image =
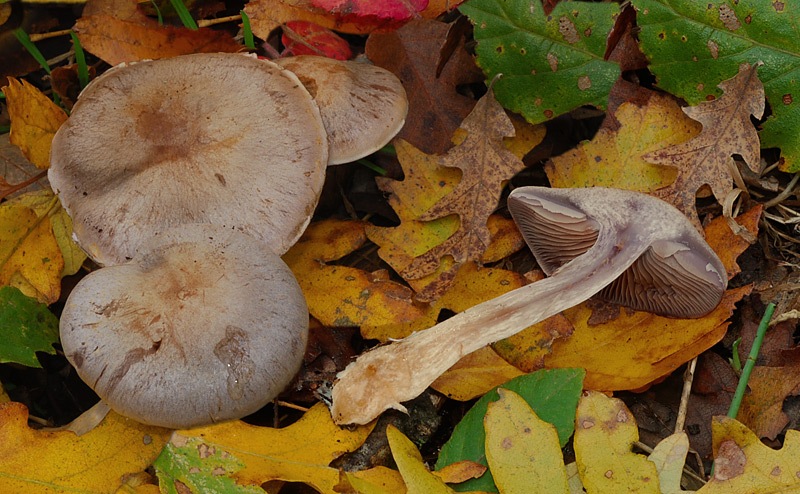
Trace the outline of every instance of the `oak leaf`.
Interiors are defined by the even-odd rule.
[[[751,121],[751,115],[761,119],[765,106],[764,88],[757,75],[758,65],[741,64],[737,76],[718,84],[725,94],[715,100],[682,109],[688,116],[702,123],[704,129],[698,136],[688,141],[646,154],[643,158],[652,163],[677,167],[677,178],[673,183],[655,192],[655,195],[673,204],[699,225],[695,204],[697,191],[705,185],[709,185],[716,199],[721,203],[732,189],[731,181],[739,175],[732,155],[740,155],[754,173],[760,172],[760,143],[757,132]]]
[[[141,472],[152,463],[168,440],[170,430],[143,425],[112,412],[95,429],[81,436],[69,431],[49,432],[33,430],[27,426],[28,412],[23,404],[12,402],[0,404],[0,457],[4,458],[0,464],[0,492],[25,492],[48,493],[79,492],[103,493],[113,491],[122,484],[122,479],[129,475]]]
[[[1,89],[7,96],[9,117],[11,121],[10,142],[20,148],[26,158],[40,169],[48,169],[50,163],[49,159],[51,143],[56,131],[67,118],[66,113],[36,88],[26,81],[21,82],[13,78],[8,78],[9,84]]]
[[[300,420],[282,429],[254,426],[238,420],[206,427],[176,431],[156,464],[157,471],[162,481],[174,482],[189,479],[200,486],[204,480],[212,480],[215,475],[233,479],[236,486],[258,486],[271,480],[281,480],[306,483],[320,492],[334,492],[333,487],[339,483],[339,470],[328,466],[334,459],[359,447],[370,433],[374,425],[361,426],[351,429],[340,428],[333,423],[327,408],[322,403],[318,403],[304,414]],[[220,458],[233,459],[226,467],[216,471],[213,465]],[[199,471],[193,468],[201,459],[213,464],[208,469]]]
[[[445,46],[450,28],[448,24],[431,20],[416,20],[391,33],[370,35],[365,48],[366,55],[373,63],[394,73],[401,81],[408,94],[409,110],[405,125],[398,135],[426,153],[443,153],[450,147],[452,135],[475,105],[475,100],[459,93],[458,86],[483,81],[484,75],[475,65],[472,57],[464,47],[463,37],[451,54],[444,59],[441,50]]]
[[[794,366],[771,367],[755,366],[748,382],[749,392],[744,396],[741,409],[737,418],[746,425],[759,437],[764,437],[774,440],[784,429],[790,421],[783,409],[784,402],[788,397],[800,395],[800,367]]]

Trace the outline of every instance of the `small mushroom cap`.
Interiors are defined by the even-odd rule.
[[[550,276],[568,262],[588,251],[594,244],[603,226],[636,233],[631,236],[641,242],[648,242],[650,246],[623,274],[599,292],[600,298],[635,309],[671,317],[685,318],[702,317],[717,306],[727,285],[726,270],[716,254],[681,212],[667,203],[642,193],[609,188],[569,189],[555,189],[540,187],[523,187],[513,191],[508,200],[509,210],[543,271]],[[601,208],[611,211],[600,222],[596,216]]]
[[[329,146],[329,164],[333,165],[355,161],[378,150],[388,143],[403,127],[408,110],[408,103],[405,91],[399,79],[389,71],[370,64],[351,61],[341,61],[318,56],[302,55],[275,60],[276,63],[296,74],[317,102],[328,134]]]
[[[327,136],[316,104],[294,74],[270,62],[238,54],[194,54],[174,58],[140,62],[111,70],[91,83],[80,96],[70,117],[53,138],[49,180],[74,222],[75,237],[83,249],[100,265],[119,264],[131,258],[139,244],[156,232],[184,223],[213,223],[237,229],[267,242],[276,253],[282,254],[298,239],[310,220],[323,185],[328,156]]]
[[[173,228],[143,243],[132,262],[96,270],[80,281],[68,298],[59,325],[64,352],[81,377],[114,410],[143,423],[172,428],[187,428],[246,416],[264,406],[290,383],[300,366],[307,342],[308,312],[301,290],[289,268],[259,240],[232,229],[202,223]]]

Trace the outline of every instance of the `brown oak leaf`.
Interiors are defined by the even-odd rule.
[[[703,185],[709,185],[715,197],[720,203],[732,189],[731,179],[739,174],[732,155],[740,155],[754,172],[759,172],[760,144],[756,129],[750,121],[750,115],[761,118],[765,107],[765,98],[763,86],[757,75],[758,65],[741,64],[737,76],[718,84],[725,93],[716,100],[682,109],[688,116],[702,123],[703,129],[700,135],[686,142],[647,154],[642,157],[651,163],[676,167],[678,172],[676,180],[670,185],[656,191],[655,195],[673,204],[686,214],[699,226],[699,221],[695,206],[696,193]]]
[[[491,237],[487,224],[488,218],[497,206],[505,181],[524,168],[523,162],[504,146],[503,138],[513,136],[515,132],[513,124],[490,90],[478,103],[470,114],[461,124],[461,128],[467,134],[463,142],[438,158],[438,165],[447,168],[459,168],[462,172],[461,179],[455,189],[440,200],[418,219],[422,221],[429,221],[455,214],[460,217],[460,228],[444,242],[415,259],[401,274],[404,278],[417,279],[429,274],[437,268],[442,257],[449,255],[459,264],[469,261],[479,261],[490,242]]]

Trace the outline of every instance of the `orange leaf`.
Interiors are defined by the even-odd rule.
[[[77,20],[74,28],[84,48],[111,65],[146,59],[156,59],[194,53],[237,52],[243,50],[243,46],[239,44],[227,33],[207,28],[192,30],[182,27],[160,26],[153,19],[135,20],[123,20],[107,14],[100,13],[82,17]]]

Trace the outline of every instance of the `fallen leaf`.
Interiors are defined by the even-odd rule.
[[[305,21],[290,21],[283,25],[281,41],[284,46],[284,53],[290,55],[316,55],[341,60],[349,60],[352,56],[352,52],[348,43],[332,31],[313,23]]]
[[[749,392],[744,396],[739,414],[737,418],[759,437],[764,437],[774,440],[784,429],[790,420],[783,410],[784,401],[789,397],[800,395],[800,366],[771,367],[755,366],[748,382]]]
[[[736,420],[721,416],[714,418],[713,424],[715,467],[714,473],[708,483],[696,492],[700,494],[743,494],[776,492],[796,492],[800,487],[800,432],[793,430],[787,431],[783,447],[779,450],[774,450],[763,444],[758,437]]]
[[[522,493],[568,493],[569,489],[567,476],[555,427],[539,418],[522,397],[511,391],[502,388],[498,389],[500,399],[489,404],[483,421],[486,433],[486,457],[498,490],[503,494]]]
[[[549,160],[545,167],[551,187],[588,187],[595,186],[612,187],[648,193],[675,181],[676,172],[673,168],[651,164],[644,160],[642,156],[652,151],[683,142],[697,135],[700,131],[700,126],[682,113],[680,107],[671,96],[654,93],[643,103],[625,102],[619,106],[614,114],[615,120],[608,117],[591,141],[580,143],[577,147]]]
[[[659,476],[660,494],[677,494],[690,491],[685,491],[681,489],[681,482],[686,456],[689,450],[689,440],[686,432],[679,432],[666,437],[657,444],[648,458],[655,466]]]
[[[758,65],[741,64],[738,75],[719,84],[724,94],[716,100],[684,108],[686,115],[703,124],[703,129],[698,136],[688,141],[646,154],[642,157],[650,163],[673,166],[677,169],[677,178],[672,184],[656,191],[655,195],[673,204],[690,217],[696,224],[700,225],[695,206],[697,190],[708,184],[716,198],[721,204],[732,188],[732,177],[739,175],[732,155],[740,155],[754,173],[758,173],[760,169],[760,143],[756,129],[751,121],[751,115],[760,119],[765,109],[764,89],[757,75]]]
[[[373,63],[394,73],[401,81],[408,94],[409,110],[405,125],[397,136],[409,142],[426,153],[444,153],[451,145],[451,137],[476,104],[475,100],[458,93],[458,86],[483,81],[483,74],[476,68],[472,57],[465,48],[463,39],[437,77],[437,68],[439,64],[440,48],[446,41],[449,25],[434,20],[416,20],[393,32],[385,34],[374,34],[369,37],[365,49],[366,55]]]
[[[405,494],[407,490],[399,471],[379,466],[370,469],[352,472],[342,472],[343,479],[337,487],[336,492],[352,492],[345,489],[352,489],[354,493],[363,494]]]
[[[520,370],[510,364],[489,347],[484,348],[467,355],[432,383],[431,387],[449,398],[461,401],[466,401],[478,397],[510,380],[523,374]]]
[[[459,216],[460,228],[444,242],[418,257],[401,274],[404,278],[417,279],[429,274],[438,267],[439,259],[445,256],[452,256],[457,265],[468,261],[480,261],[490,242],[490,234],[486,222],[497,207],[502,189],[508,179],[524,168],[522,161],[504,147],[503,139],[514,135],[514,126],[489,90],[459,127],[468,133],[463,142],[439,158],[438,166],[461,169],[461,178],[454,190],[441,199],[417,219],[428,221],[454,214]],[[430,298],[437,298],[437,293]]]
[[[66,113],[36,88],[26,81],[9,78],[7,86],[2,87],[2,91],[6,94],[9,117],[11,121],[10,142],[20,148],[26,158],[40,169],[48,169],[50,163],[49,159],[51,142],[56,131],[67,118]]]
[[[443,481],[429,471],[426,467],[419,452],[412,442],[407,438],[394,425],[389,425],[386,431],[388,440],[396,463],[406,485],[409,493],[421,494],[455,493]]]
[[[361,446],[374,425],[362,426],[347,430],[334,425],[327,408],[319,403],[307,411],[300,420],[289,426],[281,429],[253,426],[240,421],[233,421],[211,426],[175,432],[170,442],[173,446],[166,448],[155,464],[160,478],[172,483],[188,478],[195,485],[213,481],[221,484],[222,479],[213,477],[227,477],[233,479],[236,486],[258,486],[271,480],[281,480],[306,483],[320,492],[332,492],[339,481],[339,469],[328,467],[329,463],[343,454],[350,452]],[[223,458],[230,463],[214,471],[219,458]],[[197,464],[204,461],[213,465],[205,465],[197,472]]]
[[[392,30],[401,26],[414,17],[427,6],[427,0],[391,0],[379,2],[372,2],[361,0],[346,2],[339,0],[252,0],[245,5],[245,10],[251,21],[251,28],[254,34],[263,39],[267,39],[272,31],[288,21],[303,21],[312,22],[326,28],[345,33],[363,35],[378,30]]]
[[[25,295],[15,287],[3,286],[0,290],[0,326],[3,335],[0,344],[0,363],[13,362],[32,367],[41,367],[36,355],[37,351],[55,354],[56,352],[52,345],[59,341],[58,319],[45,305]]]
[[[5,199],[17,195],[26,188],[33,190],[41,190],[47,188],[46,172],[38,169],[24,156],[18,147],[10,143],[10,138],[8,133],[0,135],[0,199]]]
[[[583,385],[584,369],[564,369],[544,370],[520,376],[502,385],[504,389],[512,391],[523,397],[526,402],[542,420],[554,425],[558,435],[560,448],[565,446],[573,432],[575,423],[575,412]],[[486,465],[484,417],[488,408],[488,404],[500,398],[497,390],[493,390],[482,397],[467,413],[455,428],[450,438],[441,449],[436,465],[437,471],[456,462],[467,460]],[[464,482],[459,486],[459,490],[497,491],[491,473],[487,471],[482,477]]]
[[[77,20],[73,29],[77,34],[83,48],[113,66],[122,63],[150,59],[165,58],[194,53],[211,53],[222,52],[233,53],[241,51],[245,48],[235,41],[228,33],[207,28],[192,30],[184,27],[166,26],[159,26],[156,20],[144,17],[133,19],[122,19],[106,13],[98,13],[84,16]]]
[[[311,224],[300,239],[283,257],[296,276],[308,303],[310,313],[325,326],[340,327],[347,326],[369,328],[410,323],[423,317],[426,313],[426,307],[413,304],[411,290],[379,273],[375,274],[351,267],[328,264],[358,249],[366,240],[363,222],[353,221],[328,220]]]
[[[101,493],[112,492],[121,485],[123,477],[141,472],[151,464],[169,439],[170,430],[143,425],[112,412],[93,430],[79,437],[72,432],[48,432],[33,430],[27,426],[28,412],[23,404],[12,402],[0,404],[0,456],[3,460],[0,464],[0,492],[16,492],[56,493],[71,492]]]
[[[655,465],[644,456],[632,452],[633,443],[638,441],[638,430],[633,416],[621,400],[608,397],[601,393],[592,391],[586,391],[579,402],[577,411],[574,442],[576,461],[581,479],[588,492],[600,492],[609,493],[630,492],[659,494],[659,478]]]

